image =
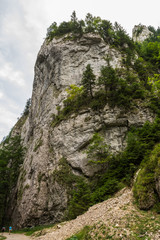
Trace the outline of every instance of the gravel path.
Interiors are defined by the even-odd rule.
[[[22,234],[17,234],[11,233],[10,235],[7,233],[5,233],[2,235],[7,237],[7,240],[31,240],[31,238],[26,236]]]

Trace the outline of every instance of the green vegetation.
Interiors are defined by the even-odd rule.
[[[92,227],[86,226],[80,231],[80,232],[73,236],[65,240],[77,240],[86,239],[90,239],[85,237],[88,237],[88,234],[91,228]]]
[[[54,38],[59,37],[61,37],[67,34],[70,34],[69,40],[74,40],[81,37],[83,34],[88,33],[96,33],[100,35],[106,42],[114,46],[115,47],[119,47],[126,52],[126,48],[125,44],[128,44],[128,47],[134,49],[134,45],[133,42],[127,34],[125,30],[116,22],[113,27],[111,22],[107,20],[104,20],[99,17],[92,16],[92,14],[88,13],[85,18],[85,20],[79,20],[77,19],[75,11],[74,11],[71,16],[71,20],[67,22],[62,22],[58,27],[56,22],[52,23],[50,27],[47,30],[46,40],[50,41]]]
[[[117,88],[118,81],[118,77],[115,69],[112,68],[110,64],[109,59],[107,59],[107,66],[103,66],[101,69],[101,74],[99,78],[99,84],[103,86],[104,86],[106,94],[107,94],[108,91],[113,94],[113,90]]]
[[[91,194],[89,186],[84,177],[79,176],[75,175],[72,173],[72,169],[69,165],[65,158],[62,158],[59,163],[59,169],[54,171],[53,174],[53,182],[57,182],[66,188],[69,197],[69,201],[67,210],[65,215],[65,219],[72,219],[86,211],[90,205],[90,200],[91,202],[90,196]]]
[[[137,29],[136,30],[136,37],[138,37],[142,32],[144,28],[144,26],[140,24],[139,24]]]
[[[95,133],[86,151],[87,156],[90,164],[98,164],[102,170],[96,174],[93,179],[89,178],[82,187],[75,182],[76,187],[71,194],[70,209],[70,218],[74,217],[72,214],[76,208],[76,200],[78,203],[78,197],[84,195],[86,199],[79,202],[79,213],[84,211],[83,206],[87,207],[108,198],[125,185],[131,185],[133,177],[136,171],[141,167],[134,189],[134,193],[138,203],[141,208],[146,209],[155,206],[156,211],[159,212],[159,197],[156,188],[157,159],[153,165],[153,161],[149,160],[154,152],[154,148],[160,141],[160,104],[159,100],[160,96],[160,77],[159,73],[160,67],[159,63],[160,55],[160,30],[150,29],[153,33],[151,37],[140,44],[131,42],[128,37],[120,26],[116,23],[114,27],[110,23],[99,18],[95,18],[88,14],[84,24],[87,24],[87,29],[84,25],[83,32],[94,32],[99,34],[113,47],[126,55],[122,60],[123,68],[113,68],[110,63],[110,56],[106,56],[106,65],[102,67],[99,77],[94,75],[91,65],[87,65],[82,77],[81,86],[71,86],[67,98],[64,102],[64,109],[59,109],[57,117],[55,115],[52,125],[53,127],[63,120],[67,118],[72,114],[76,114],[83,109],[91,108],[94,111],[98,111],[104,108],[105,104],[109,104],[111,108],[117,106],[125,110],[137,108],[137,103],[141,102],[146,107],[150,108],[158,116],[153,123],[147,122],[140,128],[135,128],[129,129],[127,140],[127,145],[123,152],[113,156],[109,151],[109,146],[106,145],[103,138],[99,133]],[[73,197],[72,193],[77,194],[77,198]],[[143,30],[140,26],[138,34]],[[125,50],[125,44],[130,47]]]
[[[65,219],[71,219],[85,212],[88,208],[94,204],[107,199],[123,187],[127,185],[131,186],[133,182],[133,178],[137,170],[140,169],[137,179],[134,186],[134,194],[140,208],[147,209],[154,207],[157,212],[160,212],[159,196],[156,187],[159,175],[160,127],[160,52],[160,29],[155,30],[153,27],[148,27],[153,34],[142,43],[134,43],[126,33],[124,29],[116,22],[113,26],[110,22],[99,17],[94,17],[89,12],[84,20],[78,20],[74,11],[69,22],[62,22],[59,26],[54,22],[48,29],[46,38],[49,43],[53,38],[57,38],[65,36],[65,40],[77,41],[83,34],[90,33],[99,34],[110,47],[115,49],[122,56],[121,67],[116,69],[112,67],[110,56],[105,56],[106,64],[102,67],[98,76],[95,75],[91,64],[87,65],[82,75],[80,86],[72,85],[66,89],[68,95],[63,104],[64,107],[57,106],[57,115],[53,115],[52,128],[65,119],[69,118],[72,114],[77,115],[81,110],[90,109],[98,114],[108,104],[111,108],[117,106],[125,111],[134,110],[140,102],[145,107],[151,108],[157,117],[153,123],[147,122],[140,128],[130,128],[127,137],[127,145],[123,152],[116,154],[111,154],[110,148],[105,142],[103,136],[103,132],[95,132],[85,151],[90,166],[94,168],[98,166],[99,170],[93,177],[88,178],[82,177],[82,174],[77,175],[73,174],[71,167],[65,158],[61,159],[58,167],[53,173],[53,183],[57,182],[67,190],[68,198],[68,206],[66,210]],[[21,140],[19,136],[12,137],[8,136],[2,144],[0,150],[0,226],[3,222],[7,195],[15,186],[19,173],[20,166],[23,162],[24,149],[21,144]],[[92,239],[89,235],[93,227],[86,227],[83,231],[69,239]],[[22,117],[17,123],[17,127],[21,127],[28,116],[31,100],[28,98]],[[98,233],[93,239],[111,239],[115,236],[108,233],[98,237]],[[41,136],[34,146],[35,153],[43,143]],[[27,184],[24,188],[21,186],[17,195],[18,199],[21,199],[24,189],[30,187]],[[38,178],[39,185],[43,176],[39,173]],[[139,35],[143,29],[140,25],[137,34]],[[21,180],[25,179],[25,171],[21,175]],[[103,230],[107,232],[108,228]]]
[[[10,191],[15,187],[19,174],[20,167],[23,162],[24,150],[24,149],[21,144],[21,141],[20,136],[17,135],[13,137],[8,136],[2,144],[1,143],[0,156],[0,225],[3,224],[5,210],[7,202],[7,197]]]
[[[93,86],[95,85],[95,81],[96,77],[94,74],[90,64],[88,64],[85,71],[84,71],[82,79],[82,84],[84,88],[84,91],[85,95],[89,94],[92,99],[93,97]]]
[[[4,236],[0,235],[0,240],[5,240],[7,238]]]
[[[145,162],[142,162],[141,167],[140,165],[141,169],[139,173],[135,184],[134,185],[134,195],[137,201],[140,208],[143,209],[149,209],[155,205],[156,209],[156,211],[160,212],[160,207],[158,195],[160,194],[158,190],[158,186],[156,189],[156,183],[158,179],[160,172],[159,166],[160,162],[160,144],[157,144],[154,148],[150,155]]]
[[[40,139],[38,139],[34,147],[34,150],[32,151],[36,152],[38,152],[36,151],[40,148],[39,147],[43,145],[43,141],[40,137]]]
[[[117,106],[126,109],[132,108],[138,104],[135,100],[143,100],[148,97],[148,101],[152,107],[158,110],[158,99],[155,94],[154,102],[149,101],[153,98],[150,91],[146,88],[149,88],[151,84],[148,80],[146,87],[144,82],[140,82],[137,75],[127,70],[123,69],[113,69],[110,64],[110,63],[107,57],[106,62],[106,66],[101,67],[101,73],[98,79],[96,81],[91,65],[87,65],[82,77],[81,86],[72,85],[66,89],[68,95],[66,100],[63,101],[64,105],[63,109],[58,108],[57,110],[58,114],[53,116],[52,128],[59,124],[63,120],[68,118],[71,114],[75,113],[76,114],[83,109],[91,108],[94,112],[104,108],[107,103],[112,107]],[[98,90],[93,91],[93,86],[96,86]]]
[[[45,229],[51,228],[55,225],[51,224],[48,224],[50,225],[43,225],[30,228],[26,228],[18,230],[14,230],[14,233],[23,233],[28,236],[30,236],[36,232],[39,232],[36,234],[37,238],[39,234],[40,235],[42,230]]]
[[[89,159],[89,163],[96,164],[102,164],[106,165],[106,163],[109,163],[110,159],[111,161],[112,156],[109,150],[109,147],[106,143],[105,145],[104,139],[100,134],[96,133],[95,133],[92,138],[88,147],[87,152],[86,150],[88,161]]]
[[[26,116],[27,115],[28,116],[31,104],[31,99],[30,97],[27,101],[23,112],[22,115]]]
[[[151,92],[153,96],[154,94],[154,96],[158,98],[156,99],[160,99],[160,74],[154,74],[155,75],[151,78],[148,78],[148,83],[151,87]]]
[[[61,184],[67,188],[69,202],[68,203],[68,207],[66,213],[66,219],[72,219],[86,211],[90,206],[109,198],[116,192],[125,186],[132,186],[132,180],[136,171],[138,170],[140,165],[147,166],[140,173],[136,183],[134,192],[137,199],[142,198],[148,201],[148,197],[153,197],[157,196],[155,189],[155,178],[158,174],[158,165],[153,164],[153,160],[149,164],[148,159],[155,145],[160,142],[160,119],[157,117],[153,123],[147,122],[140,128],[132,128],[128,134],[127,141],[127,145],[124,151],[115,155],[110,153],[109,149],[100,133],[95,133],[88,146],[86,152],[89,163],[93,168],[95,165],[99,166],[99,172],[87,180],[83,177],[72,174],[72,169],[64,158],[61,159],[59,168],[53,174],[53,180]],[[151,206],[157,205],[157,201],[153,201]],[[151,196],[149,190],[154,189],[154,192]],[[148,186],[146,191],[143,186]],[[155,206],[157,210],[155,211],[159,211],[159,208]],[[159,147],[155,151],[159,152]]]
[[[156,235],[157,237],[157,232],[159,231],[160,225],[160,216],[156,214],[153,215],[153,212],[145,212],[141,211],[141,212],[133,210],[129,210],[129,214],[127,211],[128,206],[126,206],[126,209],[122,210],[127,213],[120,219],[117,219],[117,221],[109,223],[109,225],[102,221],[92,226],[86,226],[79,232],[71,237],[66,239],[67,240],[100,240],[98,239],[104,240],[108,239],[119,240],[126,240],[131,239],[129,240],[141,239],[146,240],[157,239],[153,237]]]
[[[146,61],[148,68],[151,68],[149,69],[156,72],[154,73],[159,73],[157,72],[160,68],[160,29],[159,27],[156,31],[153,27],[150,26],[148,27],[152,34],[148,39],[147,38],[144,42],[137,44],[137,50],[140,56],[141,57]]]
[[[67,119],[70,115],[74,113],[76,114],[83,109],[91,108],[92,110],[97,111],[104,108],[107,103],[112,107],[118,106],[127,110],[137,106],[137,101],[145,101],[144,105],[149,107],[156,113],[160,113],[159,92],[159,73],[160,67],[159,63],[160,55],[160,29],[155,30],[152,26],[148,27],[153,34],[142,43],[134,43],[129,37],[121,26],[117,22],[113,26],[108,20],[103,20],[99,17],[93,17],[89,12],[84,20],[79,21],[76,16],[75,12],[72,13],[71,20],[67,23],[63,23],[55,27],[51,26],[47,34],[47,39],[51,40],[55,37],[61,37],[67,33],[69,33],[75,37],[80,37],[85,33],[89,33],[89,32],[98,34],[109,44],[111,48],[114,48],[122,54],[122,68],[113,68],[111,65],[111,56],[106,56],[106,65],[102,66],[101,71],[99,76],[95,76],[91,64],[88,64],[82,75],[81,86],[72,85],[68,91],[68,96],[64,103],[64,109],[57,109],[58,114],[53,116],[53,120],[52,125],[53,127],[60,123],[62,120]],[[137,34],[140,34],[144,27],[140,25]],[[64,33],[62,30],[65,24],[71,28],[64,28]],[[79,27],[81,22],[81,27],[78,35]],[[75,27],[77,31],[75,35]]]

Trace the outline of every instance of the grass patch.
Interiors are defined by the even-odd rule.
[[[89,239],[88,237],[88,233],[89,233],[91,227],[89,226],[85,226],[82,230],[75,235],[72,236],[72,237],[65,239],[68,240],[76,240]]]
[[[0,240],[8,239],[5,237],[5,236],[0,235]]]
[[[48,224],[50,225],[45,225],[37,226],[29,228],[19,229],[21,230],[15,230],[14,233],[23,233],[28,236],[30,236],[34,233],[38,231],[40,231],[47,228],[51,228],[55,225],[53,224]]]

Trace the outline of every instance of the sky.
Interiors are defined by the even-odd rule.
[[[68,21],[73,11],[75,10],[77,15],[78,19],[85,19],[86,14],[90,13],[94,16],[99,16],[103,19],[110,20],[113,24],[116,20],[128,33],[131,36],[134,25],[143,24],[147,26],[151,25],[156,28],[160,25],[160,16],[159,12],[160,6],[160,0],[107,0],[54,0],[0,0],[0,141],[6,136],[7,136],[19,117],[20,117],[24,109],[26,102],[32,95],[32,88],[34,77],[34,66],[38,52],[45,38],[48,27],[54,22],[60,23],[63,21]]]

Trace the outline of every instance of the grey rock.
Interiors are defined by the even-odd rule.
[[[25,158],[15,191],[15,199],[11,207],[12,211],[10,213],[14,226],[19,227],[32,226],[49,222],[59,222],[63,217],[68,201],[66,188],[59,183],[53,181],[53,173],[58,167],[59,160],[64,156],[67,160],[75,173],[89,177],[94,175],[98,168],[89,166],[85,151],[87,145],[95,132],[100,132],[104,137],[112,152],[118,152],[124,149],[126,142],[125,138],[129,127],[133,125],[138,126],[142,126],[146,120],[153,121],[154,116],[144,107],[140,105],[137,107],[136,112],[124,112],[123,109],[116,108],[110,108],[107,104],[101,112],[94,112],[90,109],[80,112],[78,116],[73,114],[69,119],[64,120],[53,128],[50,123],[53,121],[53,116],[57,114],[57,106],[63,107],[63,101],[66,97],[66,87],[72,84],[80,85],[82,74],[87,64],[91,64],[95,75],[99,75],[101,67],[106,64],[104,59],[108,54],[112,57],[111,64],[114,68],[121,66],[121,61],[122,57],[120,53],[109,47],[98,34],[85,34],[82,38],[75,41],[69,41],[64,38],[54,39],[49,43],[45,41],[39,52],[35,66],[35,74],[33,86],[32,102],[29,116],[21,130],[21,135],[23,139],[24,145],[27,149]]]
[[[133,41],[138,42],[142,43],[140,42],[142,42],[153,34],[149,29],[147,29],[149,28],[144,25],[138,24],[140,25],[135,25],[132,31],[132,35]]]

